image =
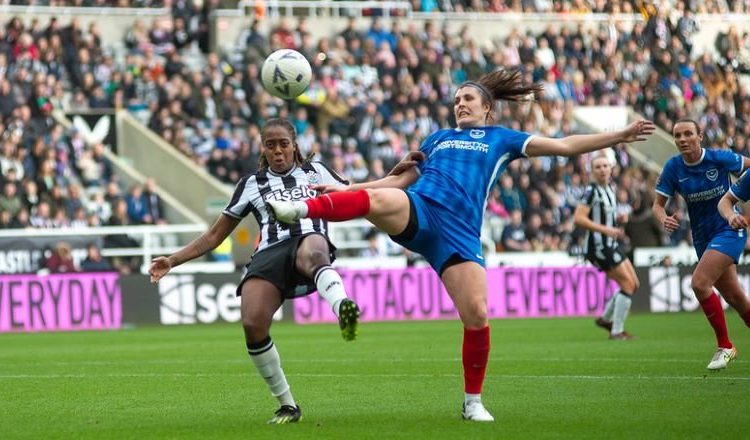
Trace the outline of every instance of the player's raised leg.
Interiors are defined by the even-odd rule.
[[[728,363],[732,361],[736,355],[736,351],[728,335],[725,315],[720,298],[713,292],[713,286],[727,268],[734,264],[732,258],[720,252],[708,249],[702,256],[693,274],[691,286],[709,323],[715,332],[718,347],[707,367],[710,370],[719,370],[727,367]]]

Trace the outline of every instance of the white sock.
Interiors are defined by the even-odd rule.
[[[607,321],[611,321],[614,311],[615,301],[616,297],[620,294],[617,291],[608,301],[606,305],[603,313],[601,317],[605,320]]]
[[[342,300],[347,299],[347,295],[344,289],[342,278],[334,268],[329,265],[325,265],[318,269],[314,276],[314,281],[316,285],[319,295],[327,301],[331,307],[337,318],[339,315],[339,306]]]
[[[270,337],[258,344],[248,344],[248,353],[257,370],[266,383],[273,396],[276,397],[281,405],[285,405],[296,406],[284,373],[281,367],[280,357],[277,350]]]
[[[611,333],[612,334],[616,334],[624,332],[624,323],[630,309],[632,301],[630,295],[621,292],[616,295],[615,305],[614,303],[613,323]]]
[[[471,402],[481,402],[481,394],[475,394],[465,393],[465,398],[464,403],[467,404]]]

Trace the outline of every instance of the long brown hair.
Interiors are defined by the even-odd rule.
[[[303,165],[307,160],[301,155],[296,138],[296,131],[293,125],[288,120],[281,118],[272,118],[266,122],[261,130],[261,140],[264,138],[266,131],[269,127],[278,126],[284,128],[290,135],[294,148],[294,157],[295,163],[299,166]],[[261,153],[259,161],[259,169],[267,169],[269,166],[265,154]]]
[[[490,104],[490,110],[486,118],[490,122],[494,121],[493,113],[495,109],[495,100],[501,100],[518,102],[523,101],[531,101],[535,99],[536,95],[543,91],[543,86],[537,83],[527,84],[523,82],[523,73],[519,70],[510,70],[500,69],[487,74],[483,76],[476,81],[468,81],[462,84],[460,88],[468,86],[478,89],[482,98],[482,103]]]

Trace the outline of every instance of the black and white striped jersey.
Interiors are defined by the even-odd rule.
[[[260,170],[254,174],[243,177],[237,185],[231,200],[222,213],[240,220],[252,212],[260,228],[260,240],[255,250],[257,252],[291,237],[317,232],[327,235],[327,222],[320,219],[301,219],[294,223],[288,225],[271,221],[265,202],[269,200],[297,201],[315,197],[317,192],[309,188],[310,185],[321,184],[333,185],[337,184],[344,185],[349,183],[321,162],[309,162],[300,166],[296,165],[284,175],[278,174],[269,169]]]
[[[611,227],[616,227],[617,205],[615,194],[611,186],[607,185],[603,186],[591,182],[586,189],[582,203],[590,208],[589,219],[595,223]],[[604,248],[613,248],[617,246],[617,241],[613,238],[598,232],[587,230],[586,235],[586,252]]]

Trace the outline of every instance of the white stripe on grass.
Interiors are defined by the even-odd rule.
[[[654,376],[644,375],[623,376],[613,375],[512,375],[496,374],[486,376],[490,380],[503,380],[507,379],[518,380],[554,380],[587,381],[617,380],[624,381],[692,381],[709,380],[732,381],[750,381],[750,377],[744,376],[723,376],[715,373],[696,376],[672,376],[658,375]],[[231,374],[221,373],[116,373],[90,374],[0,374],[0,380],[29,379],[85,379],[108,378],[190,378],[213,377],[244,377],[249,373],[235,373]],[[286,375],[290,377],[317,378],[350,378],[363,377],[386,378],[427,378],[446,377],[452,378],[464,377],[460,374],[346,374],[322,373],[297,373]]]
[[[207,359],[160,359],[113,361],[106,360],[98,361],[55,361],[39,363],[35,365],[66,366],[106,366],[129,365],[156,365],[231,364],[245,364],[249,361],[241,356],[236,359],[217,360]],[[560,362],[593,364],[598,362],[603,363],[620,363],[691,364],[700,361],[695,358],[685,359],[639,358],[546,358],[528,357],[530,358],[491,358],[489,363],[528,362],[538,363],[543,362],[556,363]],[[456,357],[454,358],[393,358],[367,359],[368,363],[394,364],[399,363],[427,363],[460,362],[462,358]],[[283,363],[321,363],[325,364],[330,363],[343,364],[347,363],[358,364],[362,363],[363,359],[348,358],[302,359],[288,359],[284,358]],[[0,367],[15,366],[28,363],[20,360],[16,363],[10,362],[0,362]],[[745,360],[739,359],[732,362],[744,364]]]

